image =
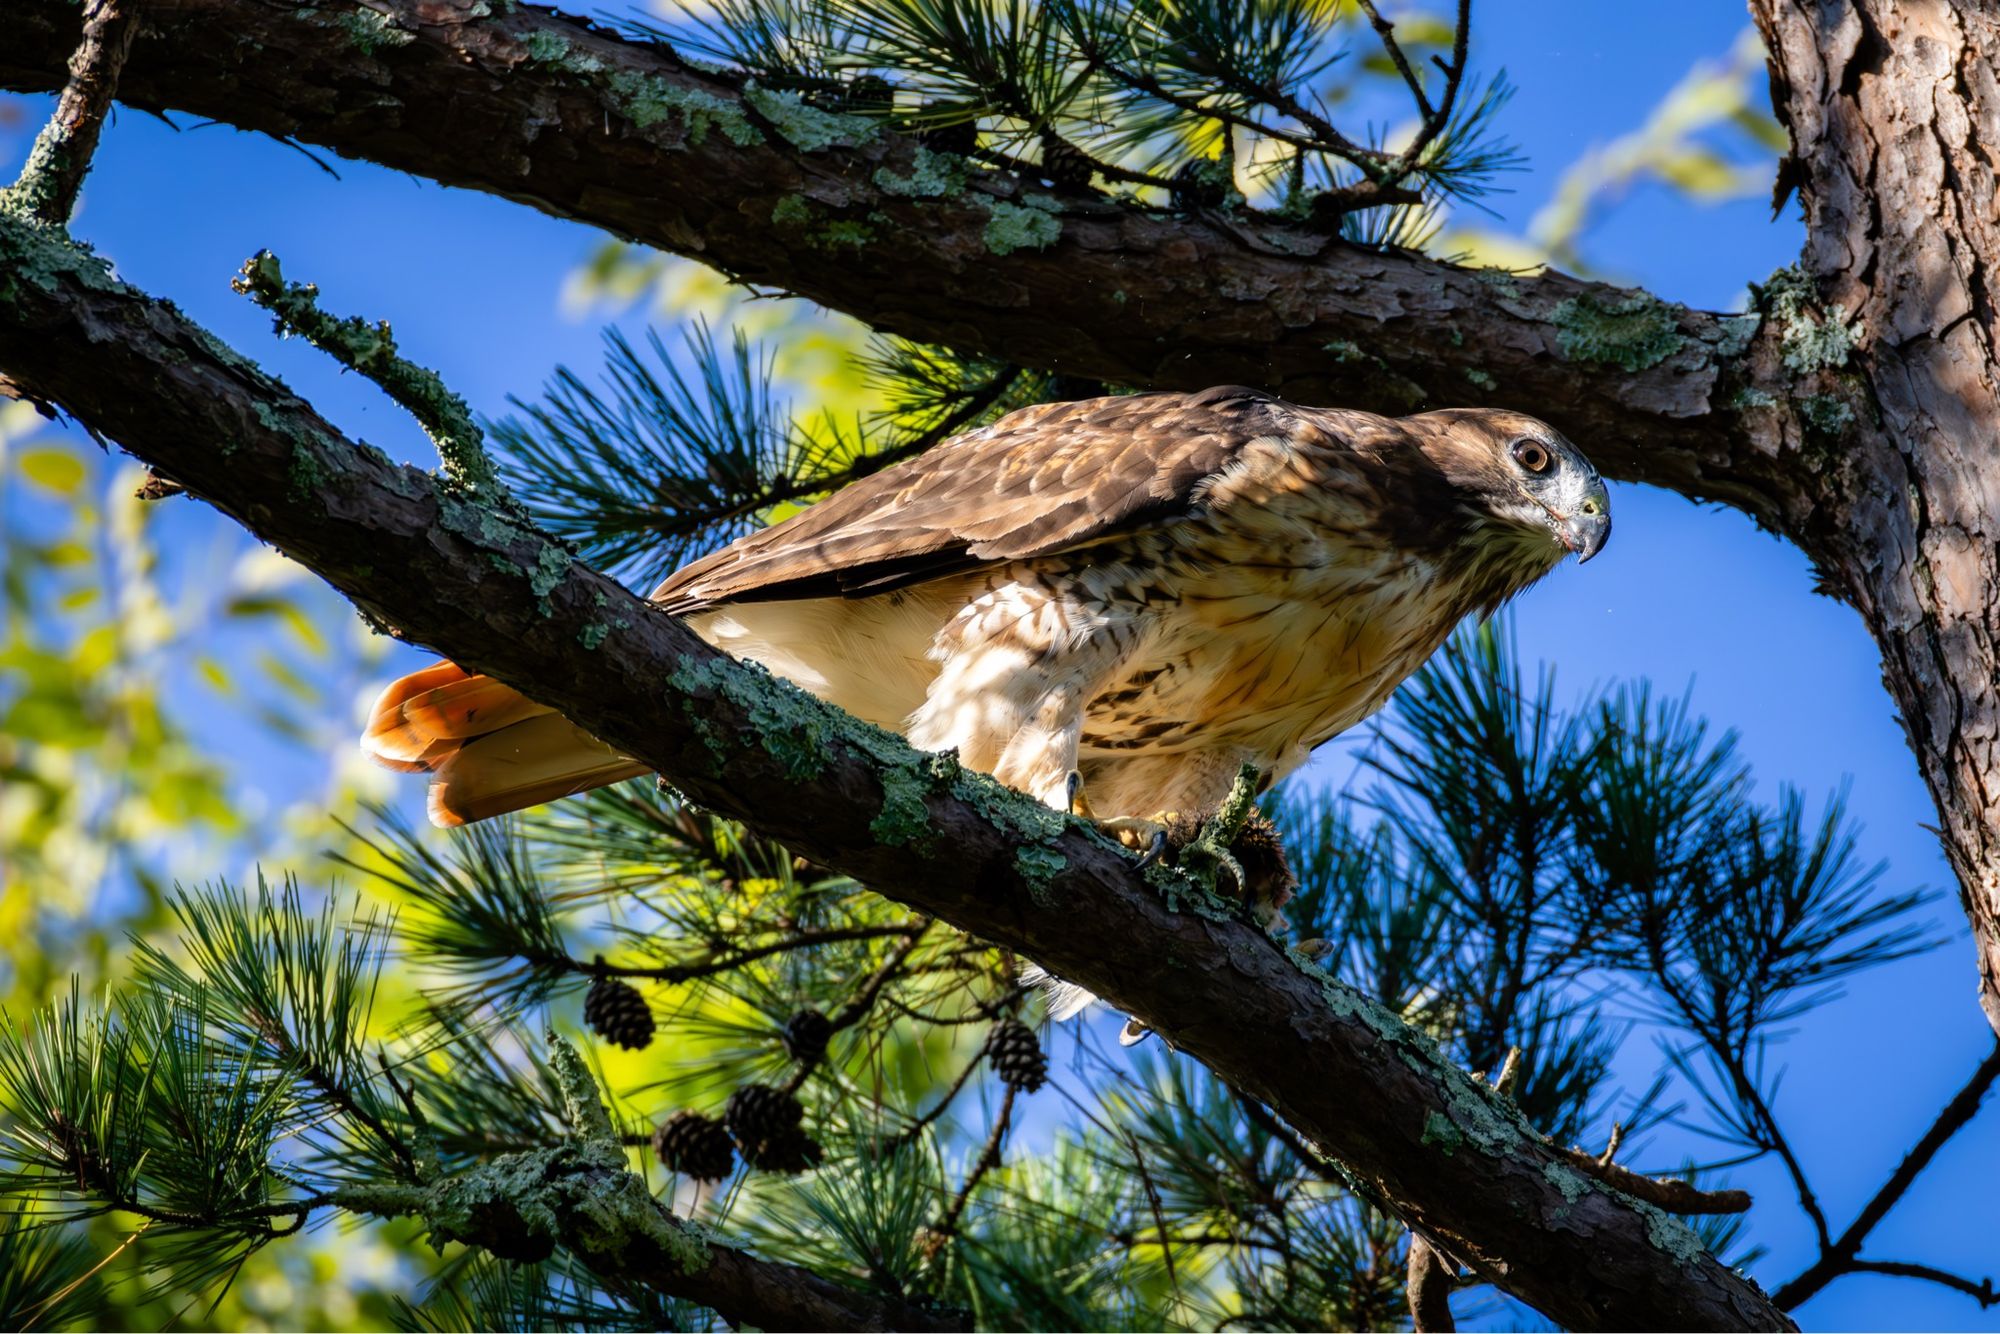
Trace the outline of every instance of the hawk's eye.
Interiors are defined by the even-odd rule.
[[[1531,472],[1538,473],[1545,471],[1551,462],[1551,454],[1545,446],[1531,439],[1522,439],[1513,445],[1512,452],[1515,459],[1525,468]]]

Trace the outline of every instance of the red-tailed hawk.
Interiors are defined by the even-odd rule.
[[[1513,411],[1443,410],[1395,420],[1366,413],[1301,407],[1243,387],[1036,405],[959,436],[679,570],[652,597],[717,648],[751,660],[926,750],[955,749],[963,763],[1065,809],[1075,772],[1096,811],[1135,816],[1214,809],[1246,762],[1275,782],[1318,745],[1373,713],[1467,614],[1488,614],[1573,552],[1588,560],[1610,532],[1607,491],[1582,453],[1546,424]],[[393,683],[379,700],[362,744],[386,765],[429,772],[432,822],[453,826],[561,797],[646,771],[549,710],[498,682],[442,664]]]

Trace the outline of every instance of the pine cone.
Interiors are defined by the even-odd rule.
[[[789,1174],[797,1174],[817,1166],[824,1156],[822,1146],[799,1128],[795,1127],[767,1139],[743,1146],[743,1156],[751,1166],[760,1170]]]
[[[691,1111],[681,1110],[659,1125],[653,1139],[653,1147],[661,1163],[672,1171],[703,1181],[718,1181],[727,1177],[733,1169],[735,1154],[732,1139],[721,1122]]]
[[[749,1158],[752,1146],[766,1144],[797,1128],[803,1117],[803,1109],[796,1097],[787,1091],[767,1085],[750,1084],[739,1087],[731,1095],[725,1108],[725,1121],[729,1130]]]
[[[1008,1018],[993,1029],[987,1043],[987,1051],[996,1074],[1002,1082],[1024,1093],[1033,1094],[1047,1082],[1047,1059],[1034,1032],[1018,1020]]]
[[[649,1046],[654,1034],[655,1022],[647,1002],[637,989],[623,980],[601,975],[591,985],[585,997],[583,1014],[586,1024],[605,1041],[632,1050],[639,1050]]]
[[[977,121],[970,118],[943,123],[933,124],[917,131],[917,138],[929,151],[967,156],[978,148],[979,134]],[[926,107],[926,112],[933,112],[942,108]]]
[[[782,1042],[788,1054],[801,1063],[812,1064],[824,1057],[832,1031],[831,1021],[820,1010],[808,1008],[795,1014],[787,1021],[782,1034]]]
[[[1043,176],[1058,189],[1086,190],[1091,186],[1095,165],[1088,155],[1052,131],[1044,130],[1041,136],[1041,168]]]
[[[1185,211],[1220,207],[1227,198],[1229,187],[1228,172],[1224,162],[1214,159],[1191,159],[1177,170],[1172,179],[1172,196],[1175,207]]]

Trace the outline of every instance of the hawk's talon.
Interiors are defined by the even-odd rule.
[[[1160,860],[1168,849],[1168,838],[1164,827],[1154,831],[1148,850],[1139,858],[1134,868],[1142,870]]]

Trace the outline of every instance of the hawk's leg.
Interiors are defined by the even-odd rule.
[[[1139,865],[1143,867],[1159,859],[1168,850],[1168,826],[1174,817],[1173,812],[1160,812],[1153,818],[1130,816],[1098,817],[1091,808],[1086,796],[1081,772],[1072,768],[1066,778],[1067,807],[1070,814],[1089,821],[1102,832],[1132,849],[1142,851]]]

